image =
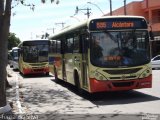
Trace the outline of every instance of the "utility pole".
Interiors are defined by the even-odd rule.
[[[110,16],[112,16],[112,0],[109,0],[110,4]]]
[[[124,15],[127,15],[126,6],[126,0],[124,0]]]
[[[47,30],[53,30],[53,34],[55,30],[55,29],[56,28],[47,28]]]
[[[82,9],[78,8],[78,6],[76,6],[76,9],[75,14],[79,13],[78,12],[78,11],[83,10],[87,10],[87,14],[86,12],[85,16],[86,14],[88,19],[90,16],[90,11],[91,9],[90,8]]]

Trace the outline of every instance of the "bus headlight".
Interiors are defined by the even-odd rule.
[[[142,75],[141,73],[139,77],[140,78],[148,77],[151,73],[151,69],[145,69],[147,70],[143,71]]]
[[[102,76],[99,77],[100,80],[104,80],[104,77]]]
[[[95,71],[94,76],[97,80],[107,80],[103,75],[98,72],[96,72]]]
[[[31,68],[32,66],[26,63],[23,64],[23,68],[27,69],[25,68]]]

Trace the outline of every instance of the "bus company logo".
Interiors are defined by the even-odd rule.
[[[123,74],[121,77],[122,80],[125,80],[126,78],[125,74],[124,76]]]

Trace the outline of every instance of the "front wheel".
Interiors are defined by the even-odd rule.
[[[74,78],[76,89],[76,90],[78,93],[78,94],[82,95],[84,92],[82,88],[81,87],[79,77],[77,70],[74,74]]]
[[[49,76],[49,72],[46,72],[46,76]]]

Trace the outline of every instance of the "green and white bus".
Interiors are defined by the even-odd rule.
[[[49,75],[48,58],[49,41],[47,40],[24,40],[26,41],[21,41],[23,42],[19,44],[18,47],[20,51],[19,54],[19,68],[20,72],[24,75],[31,74],[43,73],[47,75]]]
[[[97,92],[108,91],[112,91],[129,90],[143,88],[152,88],[152,71],[150,63],[150,51],[148,26],[146,21],[144,17],[138,16],[105,16],[103,17],[90,19],[84,22],[74,26],[69,27],[50,37],[49,60],[49,66],[50,70],[54,75],[56,80],[63,80],[76,86],[77,88],[85,90],[91,93]]]

